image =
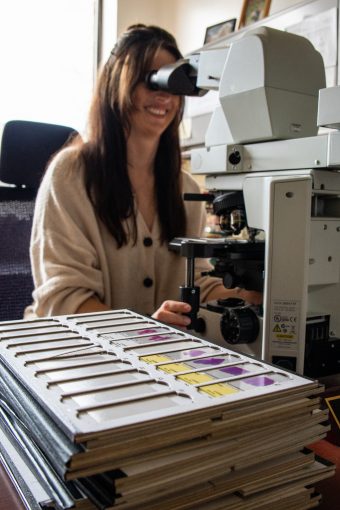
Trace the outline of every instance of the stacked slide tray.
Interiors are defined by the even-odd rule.
[[[334,465],[315,456],[308,445],[324,437],[328,429],[327,411],[320,409],[320,394],[323,389],[317,382],[225,348],[218,347],[187,332],[173,328],[129,310],[123,309],[109,312],[0,323],[0,457],[27,508],[56,508],[144,510],[192,509],[199,510],[245,510],[294,509],[302,510],[318,506],[321,496],[314,491],[313,484],[334,474]]]

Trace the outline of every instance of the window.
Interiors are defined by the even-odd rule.
[[[9,0],[0,4],[0,59],[1,71],[0,94],[0,124],[12,119],[22,119],[68,125],[80,131],[84,128],[96,71],[97,25],[97,0]]]

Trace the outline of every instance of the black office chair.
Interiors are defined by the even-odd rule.
[[[44,123],[18,120],[13,120],[6,123],[3,130],[0,153],[0,181],[10,186],[0,185],[0,321],[22,319],[25,307],[32,302],[33,283],[29,255],[29,246],[35,199],[40,182],[47,163],[53,154],[63,146],[69,139],[77,134],[75,130],[69,127]]]

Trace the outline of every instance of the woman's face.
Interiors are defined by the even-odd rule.
[[[136,88],[132,96],[133,104],[133,108],[130,119],[131,129],[130,135],[134,133],[139,135],[159,138],[176,116],[180,106],[180,97],[176,96],[163,91],[155,91],[148,89],[144,83],[139,83]],[[161,67],[175,62],[176,60],[174,56],[166,50],[161,49],[156,52],[149,70],[157,70]]]

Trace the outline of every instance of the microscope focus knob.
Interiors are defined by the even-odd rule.
[[[220,323],[220,328],[223,338],[229,343],[234,344],[251,343],[255,341],[259,332],[259,322],[257,316],[253,310],[249,308],[244,307],[240,308],[232,308],[226,309],[222,315]]]

